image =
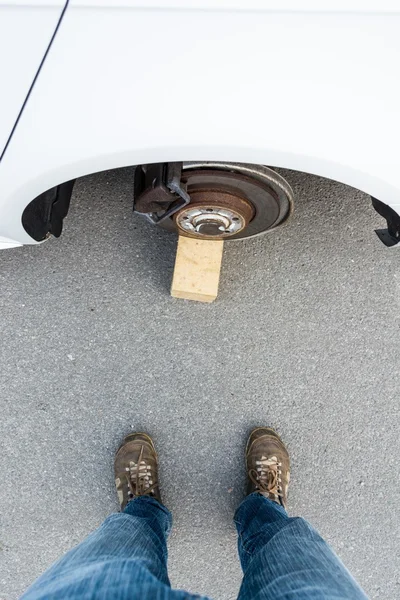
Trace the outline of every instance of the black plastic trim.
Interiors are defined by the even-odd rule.
[[[386,219],[387,225],[387,229],[380,229],[375,231],[379,238],[388,248],[398,244],[400,241],[400,216],[390,207],[377,199],[372,197],[372,204],[377,213],[381,216]]]
[[[22,215],[22,224],[26,232],[36,241],[44,241],[50,234],[58,238],[61,234],[63,225],[63,220],[66,216],[68,212],[72,193],[75,180],[71,180],[48,190],[37,197],[28,204]]]

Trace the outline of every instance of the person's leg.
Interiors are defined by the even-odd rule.
[[[107,600],[173,600],[199,598],[183,592],[171,590],[167,572],[167,539],[172,520],[168,509],[162,504],[157,481],[157,459],[153,443],[149,437],[143,434],[133,434],[128,436],[116,455],[115,468],[115,479],[122,512],[111,516],[92,534],[58,561],[29,588],[20,600]]]
[[[23,600],[55,599],[72,600],[107,598],[129,599],[134,598],[146,598],[149,591],[149,598],[161,598],[168,597],[164,589],[169,586],[166,563],[166,539],[172,518],[166,508],[150,497],[141,497],[129,503],[124,512],[112,515],[95,531],[58,561],[35,582],[23,596]]]
[[[250,437],[246,452],[246,461],[249,477],[248,495],[237,510],[235,518],[239,539],[239,553],[244,575],[239,597],[242,600],[365,600],[367,597],[337,556],[324,540],[303,518],[289,518],[285,510],[290,472],[289,457],[286,448],[275,432],[266,428],[258,428]]]

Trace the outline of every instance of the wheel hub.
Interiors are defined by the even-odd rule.
[[[158,163],[136,166],[134,178],[134,211],[146,215],[149,221],[169,231],[192,237],[208,239],[224,238],[234,240],[258,236],[282,224],[291,213],[293,202],[293,193],[289,185],[278,173],[267,167],[258,165],[216,162],[192,162],[188,163]]]
[[[191,203],[179,211],[175,216],[175,222],[177,227],[183,234],[207,238],[225,238],[236,234],[242,231],[248,224],[254,215],[254,210],[250,202],[240,196],[227,192],[212,190],[206,191],[193,190],[191,194]]]
[[[184,231],[206,236],[219,237],[226,235],[230,235],[239,231],[244,228],[244,221],[236,212],[218,207],[211,207],[209,208],[193,208],[182,211],[183,215],[179,215],[176,220],[178,227]]]
[[[278,173],[266,167],[257,165],[211,162],[193,163],[183,163],[182,180],[190,197],[190,203],[159,225],[169,231],[177,231],[182,235],[206,239],[220,239],[235,240],[258,236],[276,227],[285,221],[291,211],[293,200],[293,193],[289,185]]]

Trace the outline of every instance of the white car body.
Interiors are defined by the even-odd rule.
[[[298,170],[337,180],[366,192],[400,214],[400,3],[389,0],[122,0],[0,0],[0,80],[2,85],[0,112],[0,248],[37,243],[22,226],[22,215],[27,205],[37,196],[59,184],[98,171],[131,165],[169,161],[230,161],[268,165]]]

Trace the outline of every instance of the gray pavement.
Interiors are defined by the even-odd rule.
[[[307,517],[325,536],[372,597],[396,600],[400,597],[399,373],[400,249],[385,250],[372,230],[383,225],[364,194],[340,184],[298,173],[286,172],[298,198],[291,223],[273,234],[247,242],[226,244],[220,295],[212,306],[172,299],[168,293],[173,269],[175,238],[131,215],[130,169],[87,177],[78,182],[62,238],[38,246],[0,252],[0,410],[0,600],[14,600],[44,569],[117,509],[112,476],[113,455],[124,433],[143,428],[154,436],[161,459],[161,481],[165,502],[174,512],[175,524],[170,541],[170,572],[173,585],[226,600],[236,597],[241,577],[231,516],[244,491],[243,451],[247,432],[257,424],[275,425],[290,448],[293,465],[289,512]]]

